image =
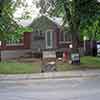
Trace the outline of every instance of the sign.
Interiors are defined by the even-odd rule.
[[[80,59],[79,58],[79,54],[77,53],[72,53],[71,56],[72,61],[79,61]]]
[[[56,58],[56,52],[54,51],[43,51],[43,58]]]
[[[100,56],[100,44],[97,44],[97,55]]]

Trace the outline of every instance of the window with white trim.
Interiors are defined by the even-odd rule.
[[[53,46],[53,42],[52,44],[53,40],[52,31],[47,31],[46,34],[46,48],[52,48]]]
[[[61,43],[62,42],[71,41],[71,34],[69,33],[64,32],[60,33],[59,39]]]

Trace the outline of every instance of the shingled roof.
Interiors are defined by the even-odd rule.
[[[30,25],[30,27],[32,27],[34,31],[38,29],[42,31],[44,31],[48,29],[52,29],[60,27],[59,26],[59,25],[53,21],[48,17],[44,16],[40,16],[42,17],[39,17],[34,20],[33,21]]]

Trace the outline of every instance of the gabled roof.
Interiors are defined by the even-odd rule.
[[[59,26],[59,25],[51,19],[49,17],[45,16],[41,15],[43,16],[37,18],[34,20],[33,21],[30,25],[33,29],[33,30],[37,30],[38,29],[42,31],[44,31],[48,29],[52,29],[60,27]]]

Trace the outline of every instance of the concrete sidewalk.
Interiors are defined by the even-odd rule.
[[[0,74],[0,81],[3,80],[23,80],[38,79],[45,79],[60,78],[70,78],[85,77],[91,77],[100,76],[100,70],[86,70],[82,71],[78,70],[79,71],[74,71],[60,72],[55,72],[41,73],[27,74],[14,74],[8,75]]]

